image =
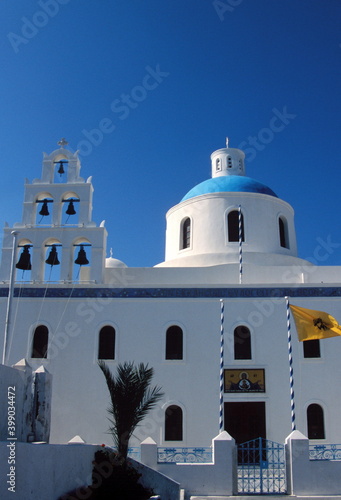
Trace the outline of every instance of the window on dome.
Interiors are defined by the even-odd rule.
[[[289,248],[288,234],[287,223],[286,219],[284,217],[280,217],[279,220],[279,232],[280,246],[284,248]]]
[[[232,168],[232,159],[231,157],[227,157],[227,166],[228,168]]]
[[[111,326],[105,326],[99,331],[99,336],[98,359],[115,359],[115,333],[116,335],[115,329]]]
[[[170,360],[179,360],[183,359],[183,331],[179,326],[173,325],[168,328],[166,334],[166,352],[165,359]]]
[[[34,332],[31,357],[34,358],[47,358],[48,340],[48,328],[44,325],[40,325],[36,327]]]
[[[166,409],[165,416],[165,441],[182,441],[183,437],[183,413],[180,407],[175,405],[171,405]]]
[[[245,359],[252,359],[251,354],[251,337],[250,330],[245,326],[241,325],[236,327],[234,331],[234,359],[238,360]]]
[[[187,218],[182,221],[181,230],[181,238],[180,249],[185,249],[190,247],[191,239],[191,222],[190,218]]]
[[[216,160],[216,171],[221,171],[221,159],[219,158],[217,159]]]
[[[307,409],[307,419],[308,439],[325,439],[324,419],[323,408],[318,404],[310,404]]]
[[[314,339],[312,340],[308,340],[303,342],[303,350],[304,358],[319,358],[321,357],[320,352],[320,343],[318,339]]]
[[[239,240],[239,212],[238,210],[234,210],[228,213],[228,241],[231,242],[238,242]],[[243,214],[241,214],[241,221],[242,237],[242,241],[245,241],[244,236],[244,221]]]

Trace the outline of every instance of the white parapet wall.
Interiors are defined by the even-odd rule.
[[[287,473],[288,489],[288,493],[292,495],[301,496],[341,495],[341,461],[319,460],[309,460],[309,440],[300,431],[296,430],[290,434],[286,440]]]
[[[57,445],[15,442],[0,442],[0,499],[7,500],[20,499],[24,500],[51,499],[55,500],[71,491],[76,490],[75,497],[80,499],[84,499],[84,486],[91,484],[94,454],[100,447],[96,445],[77,444]]]
[[[0,412],[1,416],[0,431],[0,440],[2,441],[15,436],[17,441],[27,442],[38,441],[48,442],[50,433],[51,407],[52,385],[52,375],[42,366],[34,371],[25,359],[23,359],[11,367],[0,364]]]
[[[233,495],[235,488],[234,482],[236,477],[234,470],[236,469],[235,452],[235,441],[225,430],[212,440],[213,459],[211,463],[158,463],[157,458],[157,445],[151,438],[147,438],[141,445],[141,462],[150,467],[180,483],[180,487],[185,490],[187,495]]]
[[[159,498],[162,500],[180,500],[180,487],[179,483],[157,471],[130,458],[129,459],[130,463],[141,476],[139,480],[140,483],[147,488],[152,489],[155,493],[155,498]]]

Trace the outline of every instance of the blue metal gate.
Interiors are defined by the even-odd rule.
[[[238,445],[238,494],[286,494],[286,470],[284,445],[262,438],[258,438]]]

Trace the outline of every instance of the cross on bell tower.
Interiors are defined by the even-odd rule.
[[[68,140],[67,142],[65,138],[61,138],[61,140],[56,143],[62,148],[65,148],[63,147],[68,145]]]

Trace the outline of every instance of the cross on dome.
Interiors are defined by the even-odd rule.
[[[65,138],[61,138],[60,142],[59,140],[57,144],[62,148],[67,145],[68,145],[68,140],[67,142]]]

